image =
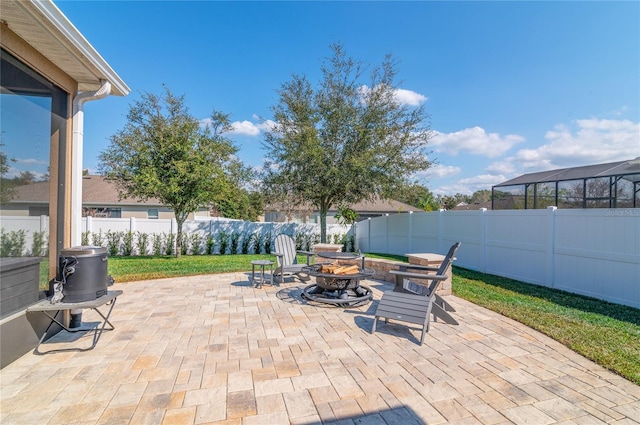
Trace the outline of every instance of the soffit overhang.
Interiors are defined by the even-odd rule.
[[[78,92],[84,92],[95,91],[99,89],[103,81],[109,81],[111,85],[111,94],[121,96],[129,95],[130,89],[120,77],[57,7],[49,0],[3,0],[0,4],[0,19],[5,22],[8,28],[78,83]]]

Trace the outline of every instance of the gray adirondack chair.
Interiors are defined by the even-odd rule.
[[[399,271],[391,271],[396,277],[396,283],[393,292],[384,293],[376,309],[372,332],[376,331],[377,323],[380,318],[384,318],[386,323],[391,319],[399,321],[422,325],[422,333],[420,341],[421,346],[424,342],[424,338],[429,329],[431,313],[435,320],[440,319],[449,324],[458,325],[458,322],[448,313],[456,310],[435,292],[442,281],[449,277],[445,274],[455,259],[455,255],[461,244],[457,242],[450,249],[439,268],[414,265],[408,265]],[[431,280],[428,286],[416,283],[414,279]]]
[[[273,275],[278,279],[279,282],[283,282],[285,278],[294,276],[303,281],[310,280],[309,276],[302,271],[302,268],[311,264],[311,259],[315,253],[306,251],[297,251],[295,243],[291,237],[284,234],[280,234],[275,238],[274,245],[274,250],[270,253],[276,256],[276,268]],[[297,262],[297,254],[302,254],[307,256],[306,264]]]

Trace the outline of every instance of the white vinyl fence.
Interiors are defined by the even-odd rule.
[[[444,211],[383,216],[357,223],[356,232],[356,246],[364,252],[399,254],[430,252],[444,254],[455,241],[463,242],[454,264],[461,267],[567,291],[634,307],[640,308],[640,209],[558,209],[550,207],[545,210]]]
[[[270,235],[272,239],[280,233],[302,236],[305,242],[319,240],[320,226],[316,224],[286,223],[276,223],[270,222],[264,223],[215,218],[209,219],[200,218],[195,220],[186,220],[183,226],[183,233],[189,235],[197,234],[201,236],[201,241],[204,247],[206,239],[211,235],[216,241],[216,254],[219,249],[217,238],[222,231],[229,235],[233,233],[240,235],[240,241],[255,234],[260,234],[264,237]],[[100,240],[99,245],[108,246],[107,234],[115,232],[125,233],[132,232],[137,239],[137,233],[144,233],[150,235],[163,235],[166,243],[166,235],[177,234],[177,224],[175,219],[106,218],[83,217],[81,227],[82,234],[88,233],[88,244],[92,246],[98,235]],[[23,255],[30,255],[34,232],[46,232],[48,238],[48,216],[32,217],[2,216],[0,220],[0,226],[7,235],[13,232],[24,231],[25,241]],[[348,234],[351,227],[334,224],[327,224],[327,241],[336,241]],[[144,253],[134,250],[136,255],[153,253],[152,240]]]

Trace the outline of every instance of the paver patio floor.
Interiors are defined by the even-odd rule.
[[[253,288],[245,272],[116,284],[111,288],[125,291],[118,299],[110,319],[116,329],[103,334],[96,348],[90,351],[36,355],[29,353],[1,370],[0,423],[5,424],[312,424],[332,422],[343,424],[553,424],[640,424],[640,388],[573,352],[553,340],[514,321],[450,295],[447,300],[456,307],[459,326],[433,322],[423,346],[418,345],[419,326],[380,322],[376,334],[370,334],[376,301],[358,308],[323,307],[304,303],[299,296],[303,285],[296,282]],[[43,344],[42,350],[86,345],[88,336],[75,341]],[[377,281],[365,281],[377,299],[392,285]],[[83,321],[92,321],[92,311],[84,311]]]

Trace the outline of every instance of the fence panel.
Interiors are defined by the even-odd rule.
[[[444,254],[454,241],[462,241],[462,248],[458,251],[456,264],[462,267],[516,279],[525,282],[547,286],[635,307],[640,309],[640,209],[590,209],[558,210],[553,206],[545,210],[447,211],[397,215],[372,219],[357,229],[357,239],[363,251],[402,254],[408,245],[412,253],[433,252]]]
[[[400,255],[403,255],[411,251],[410,246],[410,237],[406,237],[411,234],[410,228],[412,223],[411,216],[408,214],[395,214],[387,216],[388,226],[388,234],[387,243],[389,248],[387,252]]]
[[[3,231],[4,237],[11,239],[13,235],[17,235],[17,232],[24,231],[24,249],[25,254],[31,255],[34,248],[33,246],[34,234],[42,231],[47,236],[44,240],[44,246],[39,248],[46,250],[48,248],[49,218],[48,216],[2,216],[0,219],[0,224]]]
[[[552,223],[553,218],[547,210],[516,210],[512,211],[499,210],[486,214],[485,269],[486,273],[495,274],[542,285],[548,285],[546,257],[549,249],[549,239],[551,235],[549,227]]]
[[[369,235],[369,242],[370,252],[379,253],[394,253],[391,251],[389,251],[388,241],[387,237],[388,233],[388,216],[383,216],[371,220],[372,224],[374,222],[376,223],[370,227]]]
[[[438,223],[439,219],[439,214],[425,212],[411,214],[412,226],[412,234],[408,236],[412,238],[411,251],[402,254],[413,253],[434,253],[439,252],[439,227]]]
[[[613,302],[632,305],[640,308],[640,209],[600,209],[598,210],[558,210],[556,216],[554,268],[554,287],[561,289],[599,298],[604,293],[607,299]]]
[[[355,229],[356,246],[363,252],[374,252],[370,246],[369,232],[370,228],[370,220],[364,220],[357,223]]]
[[[477,210],[475,211],[444,211],[437,213],[439,216],[439,233],[438,253],[445,254],[454,243],[458,241],[462,242],[462,247],[456,254],[457,259],[456,263],[475,270],[482,270],[483,266],[484,253],[483,238],[483,223],[485,210]]]

